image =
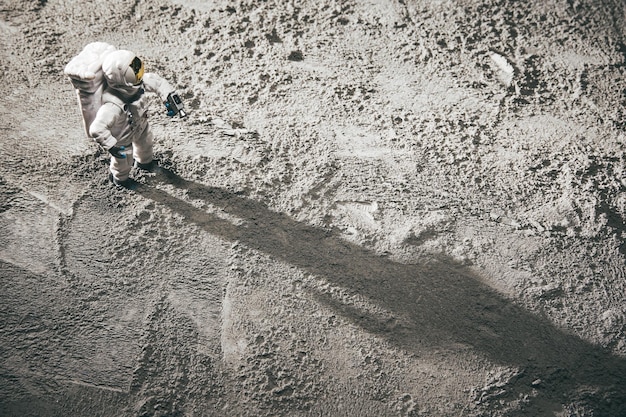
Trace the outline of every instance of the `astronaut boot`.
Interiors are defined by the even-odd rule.
[[[137,161],[135,161],[135,167],[136,167],[141,170],[149,172],[154,172],[158,170],[158,162],[154,160],[151,161],[147,163],[141,163]]]
[[[109,180],[112,184],[118,188],[124,188],[129,189],[131,190],[136,188],[138,184],[137,182],[130,178],[128,178],[125,180],[120,180],[114,177],[112,173],[109,173]]]
[[[162,172],[163,168],[160,167],[158,161],[153,159],[152,161],[144,163],[139,162],[135,161],[135,167],[143,171],[149,172],[155,174],[159,174]]]

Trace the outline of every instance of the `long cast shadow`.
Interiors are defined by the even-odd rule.
[[[445,348],[454,344],[468,345],[495,363],[519,368],[521,372],[493,395],[493,407],[502,402],[522,399],[524,413],[535,416],[550,415],[559,410],[564,402],[579,402],[592,409],[595,416],[626,416],[626,360],[615,356],[605,349],[587,342],[554,326],[546,319],[528,312],[509,301],[450,259],[434,259],[420,265],[399,263],[349,242],[332,232],[313,227],[271,210],[262,203],[225,190],[192,182],[165,170],[162,176],[170,184],[186,191],[189,198],[219,207],[224,213],[244,220],[240,225],[198,208],[155,187],[143,184],[136,191],[142,195],[168,207],[210,233],[231,241],[236,241],[353,291],[393,313],[394,319],[382,318],[345,304],[322,293],[317,298],[366,330],[382,337],[406,351],[415,352],[431,347]]]

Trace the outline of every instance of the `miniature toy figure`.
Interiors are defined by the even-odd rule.
[[[166,113],[170,117],[178,114],[181,118],[186,116],[181,98],[167,81],[153,73],[144,73],[144,62],[132,52],[125,50],[118,50],[104,42],[96,42],[86,46],[81,53],[71,60],[64,70],[77,90],[86,133],[111,154],[109,179],[117,186],[130,187],[133,182],[129,177],[133,163],[140,169],[151,171],[156,167],[153,158],[153,135],[147,120],[148,100],[145,93],[157,93],[165,103]]]

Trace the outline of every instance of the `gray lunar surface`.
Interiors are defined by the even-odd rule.
[[[0,415],[4,417],[310,417],[500,417],[505,416],[626,417],[626,4],[621,0],[550,0],[535,2],[504,0],[336,0],[150,1],[0,0]],[[147,67],[176,85],[190,116],[169,119],[159,98],[152,98],[150,119],[161,169],[158,173],[131,172],[138,185],[134,190],[114,188],[107,180],[108,156],[84,132],[74,90],[63,70],[68,61],[94,40],[137,52]]]

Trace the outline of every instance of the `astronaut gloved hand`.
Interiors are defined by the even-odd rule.
[[[114,157],[123,159],[126,158],[126,154],[124,152],[125,148],[124,146],[116,147],[118,146],[114,146],[110,148],[109,147],[108,152]]]
[[[172,117],[178,114],[180,118],[184,118],[188,114],[186,114],[182,100],[178,94],[174,91],[169,93],[166,100],[164,104],[166,108],[166,113],[168,117]]]

